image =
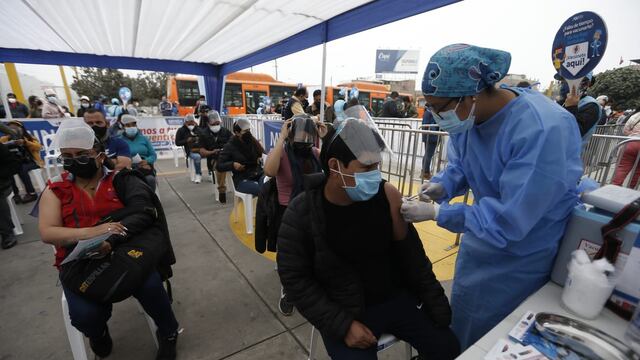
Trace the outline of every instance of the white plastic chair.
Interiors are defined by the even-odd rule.
[[[234,221],[237,222],[238,220],[238,201],[242,200],[244,207],[244,211],[246,231],[247,234],[252,234],[254,226],[253,216],[254,212],[253,207],[253,196],[250,194],[240,192],[235,189],[235,185],[233,181],[230,181],[228,186],[232,187],[234,195],[234,211],[233,209],[234,217]]]
[[[44,191],[45,186],[45,182],[42,174],[42,170],[43,169],[39,168],[35,169],[29,171],[29,175],[34,186],[38,192]],[[14,175],[14,179],[19,190],[26,192],[25,186],[18,175]]]
[[[382,334],[378,340],[377,348],[377,352],[381,352],[389,348],[399,342],[400,340],[390,334]],[[310,344],[309,351],[309,355],[308,360],[315,360],[315,354],[317,349],[318,333],[314,327],[312,327]],[[407,360],[411,360],[412,356],[412,348],[410,344],[406,342],[406,350],[405,357]]]
[[[14,193],[12,192],[7,196],[6,200],[8,204],[10,209],[11,217],[14,227],[13,229],[14,235],[22,235],[23,233],[23,229],[19,218],[17,213],[13,199]]]
[[[57,159],[60,154],[60,152],[51,148],[50,147],[56,134],[47,134],[43,136],[43,146],[45,151],[45,155],[44,162],[46,174],[48,179],[52,179],[51,171],[50,167],[54,167],[58,176],[60,173],[57,162]]]
[[[174,162],[176,168],[179,167],[179,158],[181,153],[185,154],[184,153],[184,149],[180,147],[175,144],[175,138],[177,131],[175,130],[169,130],[168,134],[171,140],[171,150],[173,154]]]

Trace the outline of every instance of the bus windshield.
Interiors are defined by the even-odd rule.
[[[200,95],[197,81],[189,80],[176,80],[177,91],[179,104],[182,106],[194,106]]]

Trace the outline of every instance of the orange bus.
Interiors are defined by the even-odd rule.
[[[244,114],[255,114],[260,102],[265,97],[271,97],[273,109],[283,97],[291,97],[297,88],[298,84],[290,84],[276,80],[269,74],[241,72],[236,72],[226,76],[224,92],[223,105],[229,115]],[[340,84],[335,87],[326,87],[326,94],[327,100],[331,105],[340,97],[339,93],[345,87],[348,91],[355,86],[359,91],[358,99],[360,103],[370,109],[375,116],[381,112],[383,103],[390,93],[386,85],[372,82],[358,81]],[[177,101],[179,105],[179,114],[183,116],[194,111],[194,106],[200,95],[196,76],[181,76],[170,76],[168,80],[168,100],[173,103]],[[401,97],[405,95],[412,97],[421,118],[424,106],[419,106],[413,94],[400,93]]]

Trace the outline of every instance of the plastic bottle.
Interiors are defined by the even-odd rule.
[[[636,309],[631,321],[626,331],[625,336],[628,345],[636,352],[640,355],[640,303]]]

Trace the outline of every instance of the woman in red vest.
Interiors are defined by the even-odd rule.
[[[72,325],[89,338],[92,350],[98,357],[107,357],[112,351],[112,342],[107,325],[112,309],[112,302],[91,299],[76,288],[67,287],[62,276],[70,266],[62,264],[79,241],[104,236],[106,240],[90,255],[98,259],[105,257],[115,264],[111,254],[117,247],[131,241],[137,235],[144,236],[144,228],[156,227],[158,216],[153,217],[142,213],[136,213],[117,222],[103,220],[119,210],[133,205],[128,202],[131,196],[121,199],[118,195],[123,185],[127,194],[135,194],[138,200],[135,206],[141,209],[162,209],[152,198],[152,192],[145,183],[134,175],[127,176],[126,170],[117,176],[104,152],[104,146],[96,140],[93,130],[81,120],[69,119],[62,123],[57,132],[52,146],[62,152],[59,161],[63,163],[66,171],[62,175],[50,180],[40,199],[39,210],[39,228],[43,242],[55,246],[55,266],[62,270],[60,278],[67,301]],[[159,347],[157,359],[175,359],[178,330],[178,325],[171,307],[169,296],[163,286],[159,266],[149,273],[131,293],[154,320],[158,328],[157,332]],[[83,259],[73,260],[78,265]],[[70,268],[70,273],[75,272],[77,268]],[[162,222],[166,221],[162,213]]]

